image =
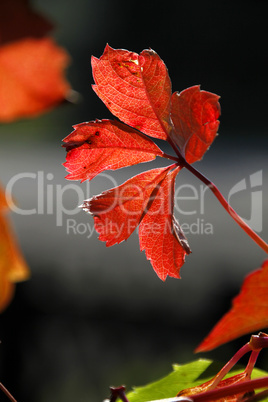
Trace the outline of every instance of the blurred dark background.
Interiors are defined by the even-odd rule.
[[[80,93],[80,102],[74,105],[67,103],[39,117],[0,125],[1,145],[1,181],[5,186],[19,172],[44,174],[44,194],[50,193],[54,201],[52,213],[25,215],[11,213],[13,225],[32,274],[30,281],[18,285],[14,301],[0,317],[0,379],[20,402],[100,401],[109,396],[109,385],[142,385],[168,373],[173,363],[183,363],[196,358],[193,351],[221,316],[229,309],[232,297],[238,293],[245,275],[262,265],[265,255],[231,219],[210,192],[205,193],[204,211],[200,211],[200,199],[181,206],[184,211],[196,210],[195,214],[182,216],[176,211],[180,223],[211,223],[214,234],[194,233],[187,234],[193,251],[181,270],[182,280],[168,279],[164,284],[159,280],[139,247],[137,234],[133,234],[127,242],[110,248],[98,241],[96,234],[68,232],[68,219],[74,219],[81,229],[88,222],[92,228],[92,218],[76,208],[81,202],[78,187],[86,198],[114,185],[108,177],[98,177],[89,185],[76,182],[68,189],[63,166],[65,152],[61,147],[61,140],[70,133],[74,124],[97,118],[109,118],[110,114],[91,89],[92,79],[90,63],[91,54],[100,57],[107,42],[114,48],[124,48],[137,52],[149,47],[155,50],[166,63],[175,90],[182,90],[191,85],[201,84],[201,88],[221,95],[222,116],[219,136],[203,160],[195,166],[215,183],[226,197],[233,186],[244,179],[249,186],[249,175],[262,171],[263,219],[262,237],[268,240],[267,176],[267,4],[266,0],[222,1],[150,1],[136,2],[117,0],[32,0],[33,7],[55,23],[54,39],[70,53],[72,61],[67,73],[73,89]],[[14,187],[14,195],[21,208],[29,209],[38,207],[37,179],[21,179]],[[250,338],[246,336],[201,356],[225,361]],[[232,206],[245,218],[250,219],[251,195],[249,187],[231,198]],[[113,181],[120,183],[147,166],[143,165],[112,172]],[[200,191],[200,183],[187,172],[180,172],[176,185],[190,184]],[[75,214],[62,213],[62,221],[57,223],[57,212],[63,212],[58,194],[62,194],[65,211],[72,210]],[[265,353],[258,366],[268,369],[268,358]],[[162,162],[158,160],[148,167],[159,166]]]

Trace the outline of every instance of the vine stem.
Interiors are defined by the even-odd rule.
[[[15,402],[17,402],[15,399],[5,387],[2,383],[0,383],[0,387],[1,391],[3,391],[5,394],[10,400],[10,401]]]
[[[268,254],[268,244],[258,235],[253,231],[250,227],[236,212],[230,205],[213,182],[212,182],[201,173],[185,160],[185,159],[181,154],[175,143],[173,142],[172,138],[169,137],[168,141],[177,155],[177,159],[178,163],[181,167],[184,167],[205,184],[213,193],[224,208],[233,219],[252,239],[254,241]],[[175,159],[172,157],[173,161]]]
[[[268,388],[268,376],[252,380],[250,378],[258,356],[262,348],[268,348],[268,334],[261,332],[257,335],[252,335],[250,341],[240,348],[218,373],[215,377],[207,390],[200,393],[189,395],[179,395],[174,397],[151,401],[148,402],[209,402],[215,400],[219,400],[229,396],[245,393],[261,388]],[[248,379],[248,380],[243,379],[242,381],[228,385],[216,388],[220,382],[239,360],[248,352],[251,352],[249,360],[244,373]],[[124,385],[119,387],[111,387],[111,398],[109,402],[115,402],[119,398],[124,402],[129,402],[125,394],[125,389]],[[268,395],[268,389],[267,389],[254,396],[250,396],[244,400],[246,402],[256,402],[262,399]]]
[[[257,402],[262,400],[268,396],[268,389],[266,389],[266,390],[254,395],[247,398],[245,402]]]
[[[251,228],[236,212],[230,205],[218,189],[215,184],[208,179],[191,165],[185,161],[184,166],[186,168],[198,178],[205,184],[207,185],[219,201],[224,208],[228,213],[234,220],[261,248],[268,254],[268,244],[258,235],[254,232]]]
[[[115,401],[119,398],[124,402],[129,402],[125,394],[125,386],[121,386],[117,387],[110,387],[111,395],[110,401],[108,402],[117,402]]]
[[[256,379],[245,381],[240,383],[234,384],[221,388],[211,390],[198,394],[190,396],[194,402],[206,402],[215,400],[229,396],[256,390],[256,389],[268,387],[268,377],[264,377]]]
[[[214,378],[214,380],[210,385],[209,389],[215,389],[220,382],[226,375],[234,366],[244,355],[245,354],[252,351],[252,350],[249,343],[247,343],[235,353],[235,354],[225,365],[218,373]]]
[[[246,393],[257,389],[264,388],[268,387],[268,377],[264,377],[250,380],[211,390],[206,391],[198,394],[187,396],[189,397],[177,397],[165,399],[162,401],[178,402],[182,401],[205,402],[210,402],[214,400],[218,400],[225,397],[235,395],[242,393]],[[115,402],[118,397],[124,402],[129,402],[124,393],[124,387],[119,387],[121,388],[119,392],[114,392],[110,401]],[[117,391],[119,388],[117,389],[113,389],[113,391]],[[150,401],[153,402],[158,402],[156,401]]]

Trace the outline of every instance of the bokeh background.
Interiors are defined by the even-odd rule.
[[[217,185],[227,198],[232,186],[246,178],[247,189],[234,195],[230,204],[244,217],[250,219],[251,204],[250,175],[262,170],[263,218],[262,238],[268,239],[267,130],[267,4],[266,0],[204,1],[149,1],[137,2],[117,0],[32,0],[33,7],[55,23],[54,37],[70,54],[72,61],[67,73],[71,85],[80,95],[77,104],[64,104],[40,117],[0,125],[1,182],[6,186],[17,173],[44,174],[44,198],[49,192],[54,201],[51,213],[47,213],[44,199],[44,212],[27,216],[11,213],[14,229],[31,270],[31,280],[18,285],[15,298],[10,306],[0,317],[0,378],[19,401],[36,402],[100,401],[109,396],[109,385],[142,385],[168,373],[173,363],[183,363],[196,358],[193,351],[220,317],[228,310],[232,297],[238,293],[244,277],[263,262],[265,255],[230,218],[212,194],[205,192],[204,214],[200,212],[200,200],[181,201],[180,208],[186,211],[197,210],[194,215],[176,215],[180,222],[212,224],[214,234],[188,233],[193,253],[181,270],[182,280],[168,279],[164,284],[159,280],[139,247],[137,233],[126,242],[110,249],[97,240],[97,234],[67,232],[68,219],[75,219],[76,224],[92,223],[92,218],[76,208],[80,201],[77,191],[67,187],[66,173],[62,165],[66,156],[60,142],[72,129],[72,125],[97,118],[110,118],[110,114],[91,88],[92,81],[90,55],[101,56],[107,41],[113,48],[124,48],[138,52],[149,47],[157,51],[168,67],[174,91],[198,84],[204,89],[221,95],[222,112],[220,134],[203,161],[195,165]],[[14,195],[20,207],[25,209],[38,208],[37,180],[27,178],[14,184]],[[87,198],[113,185],[110,178],[102,176],[87,184],[75,183]],[[201,356],[226,361],[249,337],[245,337]],[[110,175],[119,184],[147,166],[143,165],[114,172]],[[191,184],[200,192],[200,183],[187,172],[180,172],[176,185]],[[57,211],[62,211],[60,192],[65,210],[75,211],[74,215],[62,214],[62,224],[57,226]],[[267,369],[268,359],[265,353],[258,365]],[[160,166],[162,162],[158,160],[147,167]]]

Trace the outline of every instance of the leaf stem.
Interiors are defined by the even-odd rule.
[[[2,383],[0,383],[0,387],[1,391],[3,391],[5,394],[10,400],[10,401],[15,402],[17,401],[15,399],[5,387]]]
[[[177,397],[173,397],[156,400],[148,401],[145,402],[193,402],[193,399],[191,397],[185,396],[175,396]]]
[[[111,395],[110,402],[114,402],[119,398],[124,402],[129,402],[125,394],[125,387],[123,386],[119,386],[121,387],[110,387]]]
[[[256,362],[259,355],[261,349],[259,350],[253,350],[251,353],[247,366],[245,370],[245,373],[247,373],[247,376],[250,378]]]
[[[179,165],[179,161],[177,156],[173,156],[165,153],[163,153],[162,157],[168,159],[172,160],[178,163]]]
[[[215,184],[208,179],[191,165],[185,161],[184,166],[186,168],[205,184],[207,185],[219,201],[224,208],[229,214],[244,231],[268,254],[268,244],[250,228],[250,227],[235,211],[230,205],[215,185]]]
[[[250,228],[250,227],[235,211],[230,205],[213,182],[212,182],[201,173],[185,160],[180,151],[176,145],[173,141],[171,137],[168,137],[168,140],[167,140],[175,152],[177,156],[177,161],[180,166],[184,167],[192,173],[207,186],[213,193],[224,208],[228,213],[234,220],[252,239],[254,241],[268,254],[268,244]]]
[[[260,401],[267,397],[268,395],[268,389],[264,390],[266,391],[259,392],[259,393],[249,397],[245,400],[243,401],[246,402],[255,402]]]
[[[241,393],[245,393],[250,391],[254,391],[256,389],[268,387],[268,376],[266,377],[259,378],[252,380],[250,380],[234,384],[220,388],[215,389],[200,393],[201,394],[191,395],[194,402],[206,402],[219,399],[228,396],[235,395]]]
[[[209,388],[210,390],[215,389],[220,382],[226,375],[234,366],[244,355],[252,350],[250,346],[249,341],[248,343],[238,350],[235,354],[225,365],[217,374],[214,378],[214,380],[211,384]]]
[[[250,344],[252,350],[256,350],[257,351],[263,348],[268,348],[268,336],[267,334],[263,332],[259,332],[259,334],[257,335],[253,335],[251,336],[249,344]]]

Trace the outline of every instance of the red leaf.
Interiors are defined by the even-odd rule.
[[[221,380],[219,384],[214,388],[210,388],[213,383],[215,378],[213,378],[210,380],[204,383],[194,387],[186,389],[183,390],[178,393],[177,396],[185,397],[189,396],[189,397],[203,393],[208,391],[212,389],[218,389],[230,386],[230,385],[239,384],[239,383],[247,381],[249,376],[248,375],[246,371],[243,372],[228,378]],[[241,393],[239,394],[222,397],[219,399],[214,399],[215,402],[236,402],[241,401],[245,393]]]
[[[13,296],[15,287],[15,282],[23,281],[29,277],[29,270],[18,247],[17,243],[6,216],[5,215],[7,204],[3,190],[0,188],[0,251],[1,249],[0,258],[0,313],[8,306]]]
[[[223,316],[210,333],[198,347],[195,352],[207,351],[211,350],[223,344],[248,333],[251,333],[268,327],[268,259],[263,264],[261,268],[253,272],[246,277],[243,284],[239,295],[234,298],[230,311]]]
[[[6,43],[12,41],[27,37],[41,37],[47,34],[53,27],[53,26],[49,21],[39,14],[31,9],[29,0],[0,0],[0,44]]]
[[[194,86],[185,90],[180,93],[176,92],[172,95],[171,118],[175,128],[172,138],[177,144],[188,163],[192,163],[202,159],[202,157],[216,137],[219,124],[218,118],[220,114],[219,96],[205,91],[200,91],[200,86]]]
[[[139,230],[140,245],[140,249],[145,251],[147,259],[151,260],[151,263],[158,276],[163,280],[168,276],[180,278],[179,271],[185,260],[185,255],[191,252],[187,241],[178,223],[173,215],[174,199],[174,188],[175,178],[181,167],[177,167],[174,171],[168,173],[161,183],[154,198],[152,200],[151,205],[148,206],[146,215],[141,222]]]
[[[55,45],[51,39],[23,39],[0,47],[0,121],[7,122],[19,118],[36,115],[63,101],[69,95],[70,87],[63,75],[64,70],[68,62],[69,58],[66,52],[61,48]]]
[[[151,140],[135,130],[119,122],[108,120],[92,122],[79,124],[75,126],[75,130],[63,140],[68,152],[64,165],[70,174],[66,177],[71,180],[82,180],[80,181],[90,180],[99,173],[107,169],[113,170],[143,162],[151,161],[157,156],[162,156],[163,153]]]
[[[167,275],[179,278],[179,268],[183,265],[185,254],[190,253],[190,249],[181,229],[173,216],[174,183],[175,177],[180,168],[176,168],[172,173],[169,173],[172,167],[160,168],[144,172],[128,180],[120,186],[104,192],[102,194],[85,201],[82,208],[94,215],[95,230],[100,234],[99,239],[106,242],[106,246],[111,246],[128,238],[140,223],[140,229],[139,233],[141,250],[145,249],[147,258],[151,260],[153,267],[160,278],[165,281]]]
[[[146,212],[147,206],[150,200],[153,196],[152,194],[169,171],[171,167],[166,167],[147,171],[135,176],[128,180],[120,186],[109,190],[84,202],[83,206],[84,210],[94,215],[95,230],[100,234],[99,239],[106,242],[106,246],[111,246],[128,238],[139,224],[143,216]]]
[[[113,114],[122,121],[146,134],[156,138],[166,139],[171,129],[170,116],[171,82],[165,64],[153,50],[145,50],[139,55],[135,53],[120,49],[116,50],[107,45],[103,54],[100,59],[92,57],[92,66],[93,74],[96,85],[92,86],[94,90]]]
[[[110,190],[85,202],[82,207],[94,215],[95,227],[101,240],[106,241],[107,246],[126,240],[139,224],[140,249],[145,251],[147,257],[151,262],[158,276],[163,280],[168,276],[179,278],[179,271],[185,260],[185,255],[191,252],[187,241],[178,223],[173,215],[175,176],[183,166],[187,166],[176,146],[179,145],[183,154],[190,163],[200,159],[215,137],[219,122],[215,119],[219,116],[218,96],[202,91],[197,87],[190,88],[179,95],[175,93],[171,98],[171,84],[165,64],[153,50],[144,50],[139,54],[121,49],[115,50],[107,45],[103,54],[99,59],[92,57],[92,67],[95,83],[92,87],[111,112],[125,123],[118,123],[105,120],[81,124],[75,127],[75,131],[64,140],[67,151],[67,157],[64,165],[69,173],[68,179],[90,180],[103,170],[119,168],[154,159],[157,155],[176,161],[172,168],[177,167],[172,173],[168,168],[143,173],[129,180],[121,186]],[[142,133],[168,141],[178,156],[173,156],[162,152],[155,144],[147,139]],[[138,133],[133,128],[143,132]],[[96,130],[99,135],[96,139]]]

